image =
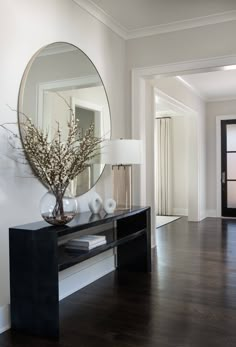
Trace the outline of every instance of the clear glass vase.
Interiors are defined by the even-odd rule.
[[[77,201],[71,194],[67,192],[62,196],[60,194],[56,195],[49,190],[42,198],[40,202],[40,209],[41,215],[46,222],[53,225],[64,225],[70,222],[75,216],[77,212]]]

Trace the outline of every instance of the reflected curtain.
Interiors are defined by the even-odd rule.
[[[155,170],[156,190],[155,194],[156,202],[156,215],[172,215],[172,159],[171,136],[171,118],[157,118],[156,120],[155,129],[156,133],[155,140]]]

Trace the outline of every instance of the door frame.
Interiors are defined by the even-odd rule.
[[[76,89],[80,89],[88,87],[94,87],[99,85],[99,81],[100,81],[99,77],[95,75],[87,75],[89,76],[85,76],[76,78],[57,80],[46,82],[38,83],[37,87],[36,88],[36,110],[35,110],[37,117],[37,125],[42,128],[43,128],[43,113],[44,93],[46,91],[54,91],[67,90],[72,88]]]
[[[221,182],[221,120],[236,120],[236,115],[221,115],[216,117],[216,216],[218,217],[222,217],[222,201]]]
[[[153,66],[140,67],[131,69],[131,132],[132,138],[142,140],[143,164],[133,170],[133,200],[135,204],[148,205],[151,207],[152,213],[151,219],[152,223],[151,227],[152,233],[152,246],[156,246],[155,233],[155,210],[154,183],[155,179],[154,174],[154,134],[153,99],[152,97],[153,93],[150,80],[156,76],[165,77],[189,73],[206,72],[219,70],[223,66],[236,64],[236,55],[231,55],[207,59],[203,59]],[[199,184],[200,179],[198,164],[196,168],[198,179],[196,190],[199,191]],[[198,195],[197,204],[198,210],[200,205],[200,198]],[[201,217],[200,211],[198,211],[199,220]]]

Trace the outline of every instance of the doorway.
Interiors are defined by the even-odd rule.
[[[188,151],[189,145],[188,130],[188,124],[190,116],[190,111],[182,105],[180,106],[177,100],[172,98],[155,87],[154,92],[155,107],[154,105],[154,128],[155,174],[155,201],[156,223],[157,228],[176,220],[182,216],[188,216],[188,204],[189,198],[188,193]]]
[[[222,212],[222,216],[227,217],[231,217],[236,216],[236,164],[235,166],[236,158],[236,119],[234,120],[221,120],[221,182]]]
[[[153,187],[155,178],[154,175],[154,155],[153,150],[154,136],[152,133],[154,126],[154,120],[151,116],[153,113],[152,98],[153,86],[152,81],[163,77],[174,76],[178,76],[195,73],[224,70],[225,66],[234,66],[235,62],[235,57],[224,57],[202,61],[195,61],[149,67],[138,68],[132,70],[132,136],[143,140],[143,149],[145,160],[144,165],[135,171],[134,182],[141,189],[136,189],[134,202],[138,203],[151,205],[154,214],[155,199]],[[206,171],[205,166],[206,161],[205,148],[204,118],[196,118],[192,124],[190,133],[197,138],[195,142],[199,143],[197,156],[192,155],[192,161],[190,177],[191,181],[189,185],[194,192],[190,208],[195,212],[193,216],[189,216],[189,220],[198,221],[206,217],[206,209],[204,204],[206,191],[204,176]],[[153,234],[152,241],[155,245],[154,220],[154,215],[152,221]],[[213,180],[211,186],[215,184]]]

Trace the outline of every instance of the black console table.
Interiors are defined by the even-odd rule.
[[[133,208],[129,210],[117,211],[111,215],[93,215],[88,212],[79,214],[69,225],[56,227],[49,225],[43,221],[20,226],[9,229],[10,247],[10,285],[11,307],[11,323],[13,329],[34,335],[59,337],[59,313],[58,272],[70,267],[110,249],[116,248],[116,271],[151,271],[151,250],[150,227],[150,208]],[[75,238],[81,235],[92,233],[106,235],[107,243],[89,251],[82,251],[68,252],[65,248],[66,238]]]

